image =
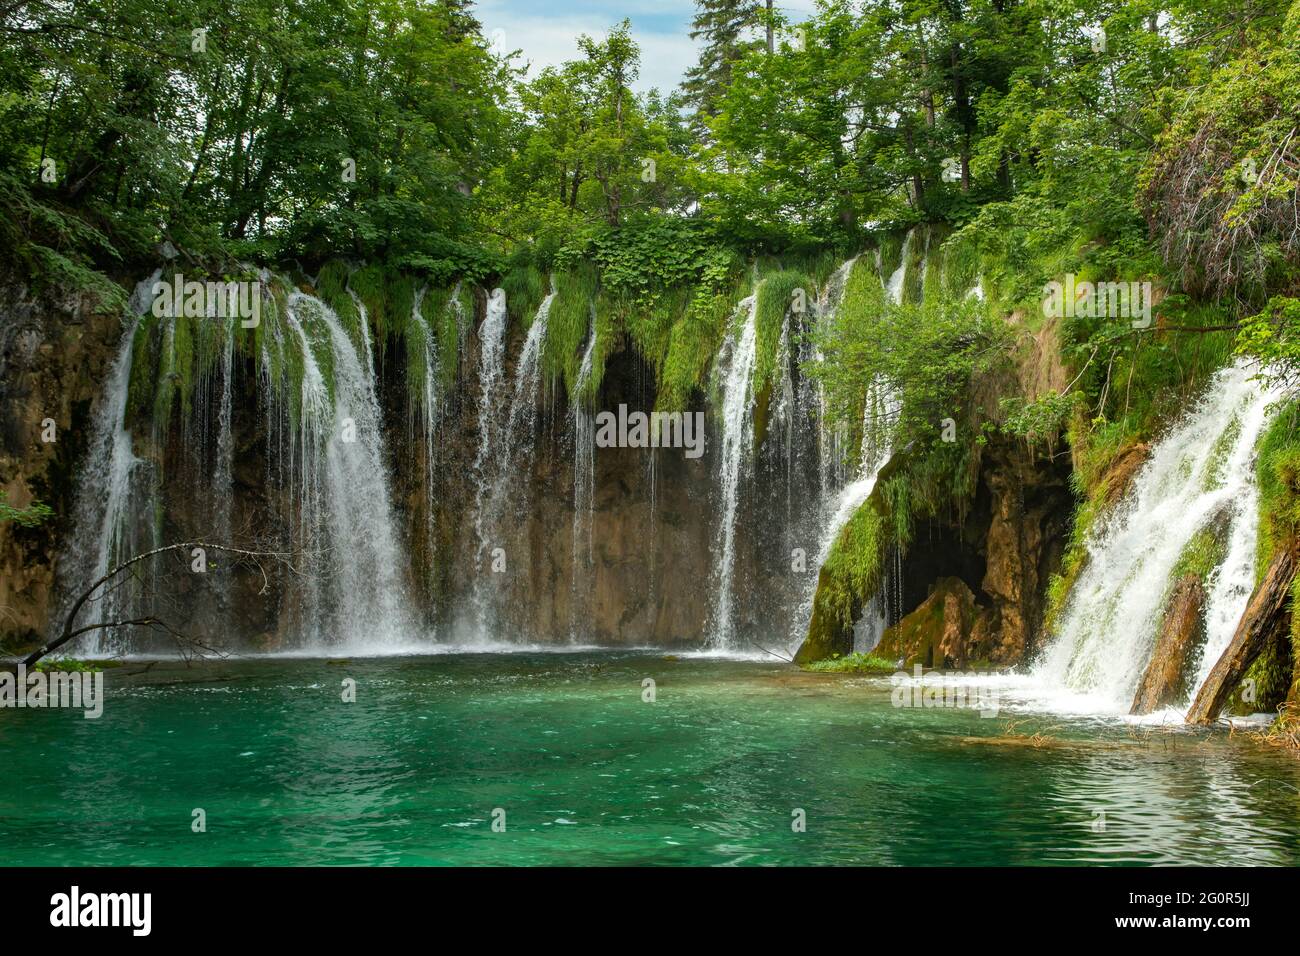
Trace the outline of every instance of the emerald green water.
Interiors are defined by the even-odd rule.
[[[800,674],[787,666],[624,653],[518,654],[326,661],[262,659],[196,665],[130,663],[107,672],[104,717],[88,721],[77,711],[0,709],[0,864],[1090,864],[1149,863],[1300,864],[1300,760],[1219,734],[1146,734],[1113,724],[1048,717],[984,719],[969,710],[895,709],[882,680]],[[1035,748],[1006,733],[1047,731],[1052,739]],[[357,702],[340,701],[343,678],[357,681]],[[191,832],[193,809],[206,810],[207,833]],[[656,680],[656,701],[642,702],[642,680]],[[791,831],[794,809],[806,811],[806,833]],[[505,833],[491,829],[493,808],[505,809]]]

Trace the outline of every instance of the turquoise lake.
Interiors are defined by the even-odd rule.
[[[352,659],[248,659],[194,664],[129,662],[106,671],[107,702],[98,721],[69,710],[0,710],[0,865],[474,865],[749,865],[1300,864],[1300,761],[1237,736],[1131,727],[1117,721],[1017,713],[986,719],[975,710],[894,708],[888,679],[806,674],[786,665],[632,652],[519,653]],[[342,701],[344,680],[356,681],[356,702]],[[192,832],[196,808],[206,815],[206,832]],[[646,678],[654,680],[654,702],[643,701]]]

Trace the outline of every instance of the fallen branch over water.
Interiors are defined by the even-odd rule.
[[[82,609],[100,589],[136,565],[146,560],[166,553],[199,549],[236,555],[236,559],[254,565],[262,575],[263,583],[260,593],[265,594],[269,588],[269,579],[263,561],[273,561],[294,571],[291,559],[301,556],[304,552],[281,552],[245,549],[205,542],[180,542],[151,550],[135,556],[109,570],[81,594],[71,608],[59,637],[41,646],[27,656],[22,663],[29,668],[43,657],[65,645],[80,635],[96,630],[126,626],[151,628],[170,635],[180,643],[205,651],[213,650],[194,639],[176,631],[161,619],[152,615],[84,625],[76,628],[75,622]]]

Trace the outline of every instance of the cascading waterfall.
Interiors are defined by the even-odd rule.
[[[728,341],[718,363],[720,404],[722,414],[719,475],[721,509],[715,594],[708,644],[719,649],[731,649],[734,637],[732,583],[735,559],[735,535],[742,466],[753,438],[752,377],[756,359],[757,321],[757,294],[741,300],[736,314],[745,316],[739,329]]]
[[[1087,542],[1087,563],[1074,586],[1055,638],[1032,673],[1040,681],[1086,697],[1085,709],[1126,712],[1150,657],[1172,581],[1170,575],[1196,533],[1226,521],[1226,555],[1210,580],[1206,608],[1207,638],[1192,686],[1192,696],[1229,642],[1253,589],[1258,506],[1253,462],[1255,445],[1268,423],[1272,394],[1261,387],[1244,365],[1236,364],[1218,372],[1200,402],[1156,445],[1123,501],[1103,520]]]
[[[823,497],[834,494],[845,479],[844,466],[844,440],[845,430],[842,423],[831,424],[828,420],[824,385],[819,381],[816,385],[816,415],[818,426],[819,450],[819,465]],[[819,328],[825,328],[833,321],[843,297],[851,272],[860,257],[854,256],[840,265],[831,276],[818,302],[817,319]],[[825,359],[819,343],[813,342],[811,357],[814,362],[820,362]]]
[[[424,499],[425,531],[424,548],[427,560],[432,561],[436,546],[433,516],[436,504],[435,479],[437,452],[437,432],[440,416],[437,382],[440,366],[439,353],[432,325],[422,311],[427,292],[427,287],[421,287],[416,293],[412,306],[412,316],[419,331],[416,343],[408,343],[408,348],[418,348],[424,371],[420,402],[408,403],[408,435],[413,435],[418,425],[422,439],[422,448],[424,460]],[[368,327],[363,320],[362,329]]]
[[[215,533],[220,541],[232,540],[231,507],[234,495],[233,480],[234,447],[233,430],[233,386],[235,339],[235,324],[232,320],[224,323],[224,344],[221,360],[221,390],[216,448],[216,472],[213,482],[215,498],[217,503]]]
[[[570,638],[576,641],[581,635],[580,621],[585,619],[585,612],[590,594],[590,579],[594,556],[594,447],[595,437],[592,417],[582,396],[592,373],[596,336],[595,314],[593,305],[588,339],[575,384],[572,409],[574,450],[574,500]]]
[[[503,337],[495,328],[486,328],[481,334],[502,338],[500,344],[494,342],[491,352],[485,343],[483,353],[488,363],[480,370],[485,390],[481,415],[487,412],[492,428],[501,430],[498,435],[485,434],[485,440],[478,446],[481,455],[476,524],[481,550],[490,541],[505,541],[511,529],[504,522],[527,506],[527,483],[518,482],[534,455],[536,440],[535,429],[542,377],[542,353],[546,336],[549,312],[554,296],[553,290],[542,301],[527,334],[523,349],[516,363],[509,405],[500,421],[496,421],[497,398],[485,392],[487,388],[504,390]],[[497,577],[481,570],[475,580],[475,600],[480,627],[489,631],[497,622],[500,597],[493,586]]]
[[[322,562],[327,570],[317,575],[326,588],[316,588],[316,600],[304,606],[304,640],[318,648],[396,649],[413,644],[415,633],[403,572],[407,562],[394,522],[373,366],[363,362],[335,313],[319,299],[295,291],[287,299],[286,320],[301,344],[304,369],[298,439],[299,541],[306,550],[320,549],[321,555],[308,555],[309,561]],[[329,349],[332,360],[332,389],[322,373],[315,349]]]
[[[152,464],[135,456],[132,435],[126,423],[134,334],[134,323],[125,330],[92,418],[91,433],[75,504],[72,534],[57,566],[62,599],[58,614],[50,622],[51,630],[57,634],[77,597],[122,560],[143,550],[138,515],[148,512],[153,488]],[[83,608],[76,622],[79,626],[122,620],[134,593],[128,588],[109,588]],[[104,656],[122,651],[127,635],[110,628],[87,632],[83,646],[88,656]],[[153,285],[162,276],[160,270],[138,285],[130,298],[129,309],[137,317],[149,311]]]
[[[814,572],[820,569],[844,526],[869,497],[875,487],[878,475],[890,457],[889,425],[897,417],[900,402],[897,394],[885,382],[877,381],[870,384],[864,404],[862,436],[855,476],[846,484],[833,483],[828,489],[827,470],[823,463],[823,487],[826,491],[821,510],[823,514],[817,550],[812,568]],[[797,611],[792,620],[788,643],[792,653],[807,634],[816,594],[817,574],[813,573],[803,591]],[[856,256],[840,266],[832,278],[819,322],[832,322],[850,272],[857,260]],[[882,600],[871,601],[859,624],[861,643],[871,646],[883,631],[884,610]],[[830,442],[825,437],[830,430],[825,424],[825,398],[819,393],[819,416],[823,453],[839,454],[840,438]],[[902,279],[900,274],[896,284],[901,295]]]
[[[479,626],[486,629],[489,625],[483,579],[488,570],[484,563],[491,547],[489,522],[485,509],[492,496],[496,460],[499,452],[496,444],[500,438],[499,396],[504,380],[504,360],[507,313],[504,289],[493,289],[488,298],[485,317],[479,329],[479,438],[473,469],[475,488],[475,528],[477,545],[475,582],[473,598]]]
[[[555,295],[553,287],[541,303],[530,327],[516,367],[514,388],[507,423],[508,440],[503,481],[517,471],[517,451],[527,455],[533,450],[536,418],[542,375],[542,354],[545,343],[549,314]]]
[[[913,240],[914,230],[909,230],[906,234],[902,245],[899,265],[890,276],[886,284],[886,294],[889,301],[895,304],[901,304],[911,244]]]

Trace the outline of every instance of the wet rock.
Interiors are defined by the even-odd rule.
[[[1177,581],[1166,607],[1162,625],[1150,662],[1139,683],[1130,713],[1137,715],[1146,714],[1174,704],[1183,699],[1187,691],[1188,672],[1194,650],[1203,643],[1205,635],[1204,609],[1205,591],[1196,574],[1187,574]]]

